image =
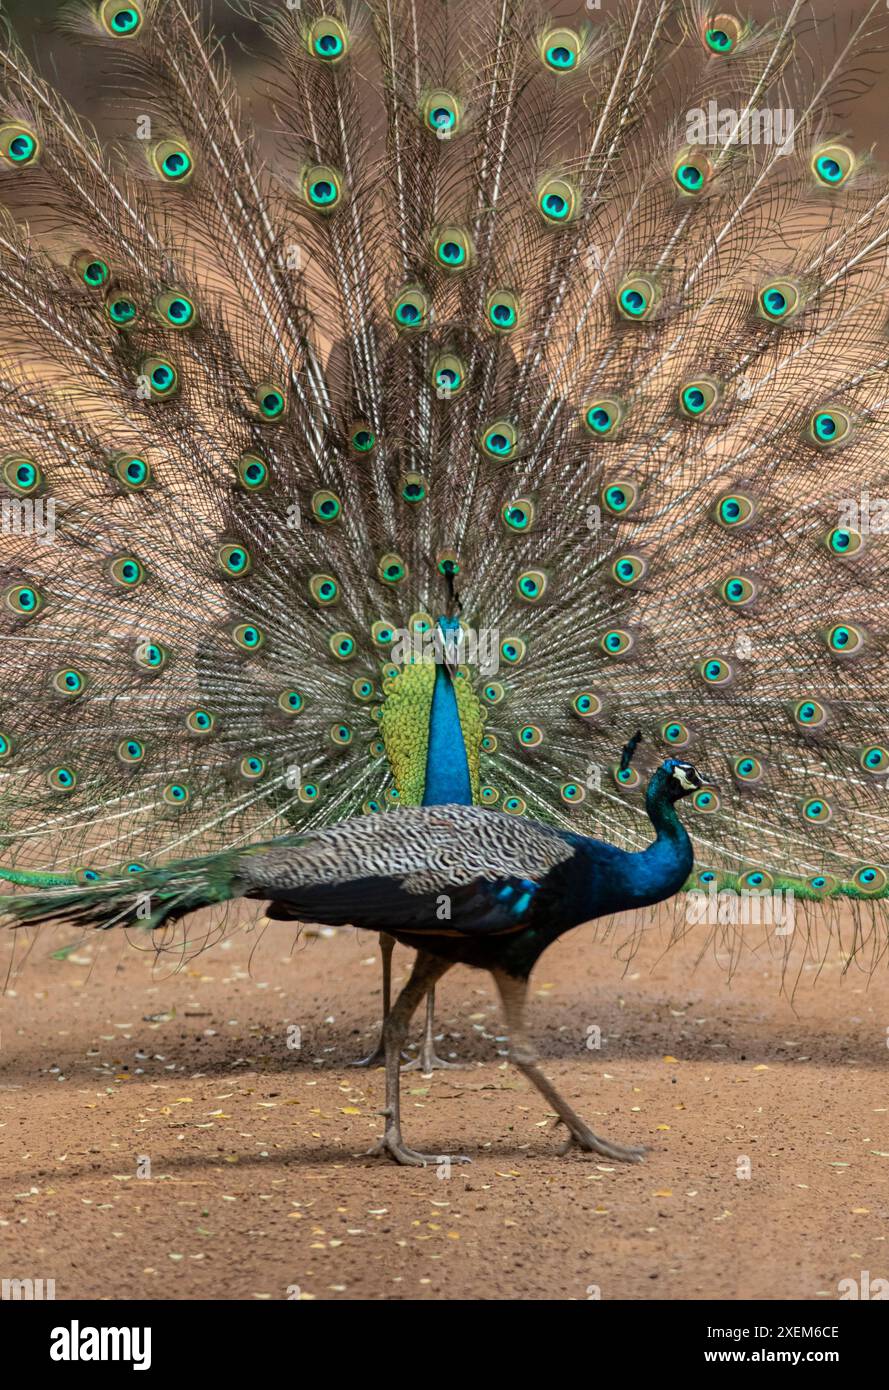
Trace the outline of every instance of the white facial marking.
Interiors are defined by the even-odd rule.
[[[694,783],[690,781],[686,775],[684,766],[676,766],[673,770],[673,774],[677,779],[682,787],[687,790],[694,789]]]

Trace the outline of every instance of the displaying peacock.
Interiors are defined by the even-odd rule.
[[[256,27],[264,132],[254,134],[205,10],[193,0],[105,1],[62,11],[70,43],[99,45],[117,138],[101,139],[8,36],[0,54],[0,230],[3,680],[0,689],[0,848],[11,920],[159,926],[198,906],[246,895],[270,900],[269,916],[368,926],[423,951],[385,1026],[389,1151],[409,1162],[396,1117],[399,1046],[416,1004],[455,959],[495,971],[519,1060],[583,1146],[631,1158],[592,1136],[536,1069],[520,1023],[524,983],[539,952],[569,926],[689,890],[786,893],[829,921],[851,903],[854,952],[873,964],[886,947],[889,606],[886,584],[889,182],[849,132],[846,106],[886,8],[871,0],[818,66],[797,56],[808,3],[791,0],[764,26],[690,0],[628,0],[557,15],[520,0],[384,0],[238,5]],[[688,794],[697,865],[672,803]]]

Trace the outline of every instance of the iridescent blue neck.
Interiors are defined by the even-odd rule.
[[[440,662],[437,666],[430,717],[429,737],[423,805],[457,804],[472,805],[472,795],[469,767],[452,679],[446,663]],[[457,618],[439,618],[439,628],[443,634],[460,629]]]

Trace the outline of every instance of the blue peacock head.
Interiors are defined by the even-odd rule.
[[[705,785],[716,785],[699,773],[691,763],[680,759],[668,758],[662,763],[660,771],[664,774],[669,801],[674,802],[693,792],[700,790]]]

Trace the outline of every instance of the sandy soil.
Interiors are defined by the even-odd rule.
[[[410,1170],[361,1155],[381,1128],[382,1073],[347,1068],[374,1040],[380,988],[375,938],[347,931],[311,939],[278,925],[236,934],[182,966],[110,935],[79,942],[65,960],[51,957],[70,937],[51,931],[27,950],[24,937],[0,939],[0,971],[9,971],[7,995],[0,1001],[0,1276],[55,1278],[57,1298],[394,1299],[606,1298],[835,1299],[842,1278],[889,1277],[889,1090],[887,1086],[889,978],[841,972],[839,960],[804,970],[792,1004],[780,993],[780,971],[766,959],[745,956],[730,985],[721,961],[694,962],[700,942],[689,940],[662,956],[663,934],[655,930],[627,967],[585,927],[549,951],[533,980],[531,1020],[548,1073],[592,1126],[610,1137],[651,1147],[643,1166],[618,1167],[578,1154],[562,1157],[553,1115],[503,1056],[504,1042],[489,978],[461,967],[440,988],[441,1049],[465,1061],[460,1070],[404,1076],[405,1138],[432,1153],[466,1151],[474,1161],[466,1168]],[[403,976],[410,954],[397,951],[396,976]]]

